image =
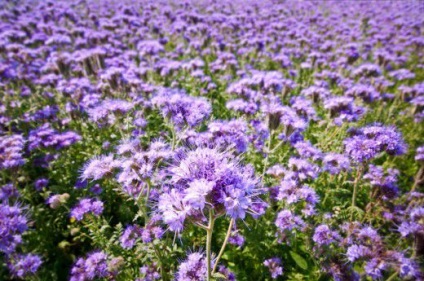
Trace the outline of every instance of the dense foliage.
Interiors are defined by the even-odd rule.
[[[310,1],[232,0],[172,1],[152,0],[128,1],[108,0],[26,1],[0,1],[0,280],[179,280],[422,280],[423,276],[424,236],[424,16],[424,5],[418,1]]]

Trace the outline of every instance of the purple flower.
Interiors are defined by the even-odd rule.
[[[125,249],[129,249],[133,248],[137,240],[138,239],[139,239],[142,234],[142,230],[139,226],[135,225],[130,225],[125,228],[125,229],[123,233],[120,238],[120,242],[122,247]]]
[[[51,195],[48,199],[46,203],[49,204],[52,209],[56,209],[57,208],[63,204],[66,203],[70,196],[68,193],[65,193],[61,194]]]
[[[291,99],[291,107],[295,110],[297,114],[306,120],[312,120],[316,121],[318,118],[315,110],[313,106],[311,101],[303,97],[295,97]]]
[[[413,278],[411,279],[418,278],[415,280],[420,280],[418,279],[422,277],[422,274],[417,263],[411,259],[403,257],[402,256],[399,260],[400,264],[399,272],[401,277],[404,278]]]
[[[353,76],[358,77],[366,76],[367,77],[376,77],[380,76],[382,72],[381,71],[380,67],[378,65],[369,63],[364,63],[358,67],[352,72]]]
[[[362,117],[365,112],[365,108],[360,107],[355,105],[353,98],[349,97],[340,96],[336,96],[327,98],[324,102],[324,108],[330,111],[330,118],[334,118],[335,124],[340,126],[341,122],[351,122],[358,121]]]
[[[120,161],[114,159],[113,155],[104,156],[96,157],[87,162],[83,168],[81,178],[84,180],[92,179],[93,180],[98,180],[102,178],[112,174],[114,170],[120,166]]]
[[[206,179],[194,179],[193,181],[189,183],[188,187],[186,190],[186,195],[185,195],[183,200],[186,204],[190,205],[193,209],[197,210],[201,210],[205,207],[206,201],[206,197],[212,190],[215,184],[214,182],[205,180]]]
[[[0,187],[0,202],[8,201],[10,197],[11,198],[16,198],[20,196],[20,194],[16,187],[12,184],[10,183]]]
[[[315,232],[313,236],[313,241],[319,245],[328,245],[340,239],[340,235],[335,231],[331,230],[328,225],[323,224],[316,227]]]
[[[396,131],[394,127],[387,127],[377,124],[362,128],[354,132],[354,136],[344,141],[346,153],[354,160],[357,162],[364,162],[372,159],[382,152],[386,152],[390,155],[400,155],[406,153],[406,145],[404,142],[400,133]]]
[[[395,169],[388,169],[387,176],[384,172],[383,168],[378,166],[370,165],[369,168],[368,173],[365,174],[363,178],[369,181],[372,187],[379,189],[381,195],[385,198],[391,199],[395,198],[398,194],[399,190],[397,186],[397,178],[399,171]]]
[[[409,235],[410,234],[418,232],[421,230],[424,230],[423,226],[414,222],[402,222],[400,226],[399,225],[398,230],[402,236],[403,237],[405,237]]]
[[[96,277],[106,277],[108,273],[108,267],[106,262],[107,260],[107,256],[104,252],[98,251],[100,252],[95,252],[89,255],[86,260],[85,263],[85,267],[87,276],[89,279],[93,279]]]
[[[176,165],[170,168],[170,172],[172,176],[169,183],[173,188],[159,197],[158,208],[163,215],[163,219],[173,231],[181,231],[186,217],[189,216],[193,219],[201,215],[205,212],[204,208],[212,208],[217,212],[224,212],[229,216],[235,219],[243,219],[248,212],[253,213],[252,210],[255,200],[260,202],[259,198],[255,199],[260,192],[257,187],[258,181],[251,166],[241,166],[238,159],[227,151],[223,152],[215,148],[204,148],[200,147],[194,150],[183,152],[176,160]]]
[[[79,281],[92,280],[96,278],[105,278],[111,273],[108,268],[108,258],[107,254],[102,251],[96,251],[88,255],[86,259],[82,258],[79,258],[72,268],[71,270],[71,274],[70,281]]]
[[[377,143],[375,140],[365,138],[364,136],[354,136],[354,137],[347,139],[344,141],[346,153],[354,160],[361,163],[372,159],[378,154]]]
[[[178,281],[204,281],[206,278],[207,272],[206,259],[203,253],[195,252],[188,255],[186,260],[179,265],[175,278]]]
[[[278,213],[277,218],[275,222],[275,225],[282,231],[286,231],[286,230],[290,231],[294,229],[301,230],[305,225],[304,221],[298,216],[293,214],[290,210],[283,210]]]
[[[255,114],[258,110],[258,105],[255,103],[251,101],[246,101],[242,99],[235,99],[227,102],[226,107],[231,110],[238,112],[241,112],[247,114]]]
[[[103,202],[97,199],[93,198],[84,198],[86,199],[81,199],[78,203],[71,211],[71,217],[74,217],[77,221],[81,221],[83,218],[85,214],[91,213],[95,215],[96,216],[100,216],[103,211]]]
[[[320,160],[322,157],[322,153],[319,149],[315,147],[308,141],[299,141],[294,144],[294,147],[298,153],[302,158],[310,158],[314,161]]]
[[[404,80],[413,79],[415,78],[415,73],[414,73],[407,69],[399,69],[394,71],[393,71],[389,73],[389,76],[395,79],[396,80],[400,81]]]
[[[179,128],[181,128],[185,125],[192,127],[197,126],[211,114],[211,104],[204,98],[187,96],[185,93],[178,90],[168,89],[162,89],[157,95],[152,98],[152,104],[160,109],[163,117],[168,118]]]
[[[277,277],[283,275],[283,268],[281,265],[281,259],[277,257],[276,257],[269,259],[265,260],[263,264],[268,268],[272,278],[275,279],[279,278]]]
[[[61,149],[69,146],[81,140],[81,136],[71,131],[60,133],[53,129],[51,127],[49,123],[45,123],[45,124],[36,129],[30,131],[28,139],[29,143],[29,149],[30,151],[41,148],[47,148],[51,147],[57,149]]]
[[[8,204],[4,202],[0,204],[0,252],[4,253],[9,254],[15,251],[16,247],[22,242],[21,234],[28,229],[28,225],[27,227],[28,220],[20,206],[16,205],[9,206]]]
[[[25,144],[24,138],[20,135],[13,135],[9,136],[0,136],[0,170],[13,168],[18,167],[24,165],[26,161],[23,157],[24,144]]]
[[[35,181],[34,186],[37,191],[41,191],[43,188],[47,187],[47,186],[49,182],[49,180],[44,178],[40,178]]]
[[[231,244],[236,245],[240,247],[244,246],[245,240],[244,236],[243,236],[237,232],[232,232],[231,236],[229,238],[228,242]]]
[[[400,155],[405,153],[407,148],[405,143],[402,137],[401,133],[398,132],[395,127],[386,127],[379,124],[372,125],[362,128],[362,132],[364,136],[365,136],[369,139],[375,140],[377,147],[378,151],[384,151],[391,155]]]
[[[401,234],[403,238],[411,234],[422,232],[424,232],[424,223],[423,225],[422,221],[424,218],[424,207],[417,207],[410,210],[407,214],[407,218],[402,222],[398,228],[398,230]]]
[[[353,262],[357,260],[368,256],[371,255],[371,251],[368,247],[361,245],[351,245],[347,250],[347,254],[346,252],[347,257],[350,262]]]
[[[137,50],[139,51],[142,56],[149,55],[154,55],[164,51],[164,48],[158,41],[154,40],[144,40],[137,43]]]
[[[113,99],[106,99],[100,103],[96,106],[87,110],[87,112],[91,120],[95,122],[99,125],[102,126],[107,124],[110,125],[114,123],[116,119],[116,115],[120,114],[124,114],[131,110],[135,106],[131,103],[123,100]]]
[[[382,271],[386,270],[388,268],[388,264],[385,261],[377,259],[378,258],[374,258],[372,259],[366,263],[365,267],[365,271],[368,276],[369,276],[374,280],[380,280],[383,276]]]
[[[171,231],[178,231],[176,232],[182,231],[186,217],[190,211],[190,206],[183,203],[184,194],[183,194],[175,189],[171,189],[168,193],[165,193],[159,197],[159,201],[158,206],[159,211],[162,215],[164,223],[166,223]]]
[[[358,237],[365,243],[378,244],[380,241],[381,243],[381,238],[376,230],[369,226],[362,228],[358,233]]]
[[[416,151],[415,160],[420,162],[424,162],[424,146],[420,146],[422,147],[418,147]]]
[[[27,277],[27,276],[35,274],[38,270],[39,267],[41,266],[42,262],[41,258],[37,255],[33,254],[28,254],[24,255],[18,255],[15,259],[14,257],[13,261],[8,264],[9,269],[11,272],[13,276],[21,278]]]
[[[376,91],[373,87],[368,85],[358,84],[359,85],[355,85],[348,90],[345,94],[348,97],[352,97],[361,98],[364,102],[369,103],[379,99],[380,97],[380,93]]]
[[[315,102],[316,102],[320,100],[324,100],[331,95],[330,91],[327,88],[314,86],[310,86],[310,87],[303,90],[302,90],[301,94],[306,97],[311,99]]]
[[[295,178],[300,179],[298,180],[303,181],[309,179],[313,179],[317,178],[319,171],[319,167],[303,159],[291,157],[289,160],[288,166],[294,173]]]
[[[349,171],[350,169],[350,163],[349,158],[341,154],[333,153],[329,153],[324,156],[323,161],[323,169],[333,175],[335,175],[343,171]]]
[[[156,263],[151,264],[153,265],[147,266],[145,265],[140,268],[140,272],[143,276],[144,277],[140,279],[136,279],[136,281],[152,281],[161,279],[160,270]]]
[[[239,153],[246,152],[248,145],[248,137],[247,132],[248,130],[247,123],[241,120],[232,120],[227,122],[223,121],[217,121],[209,123],[208,128],[211,135],[209,139],[218,147],[224,147],[233,145]]]

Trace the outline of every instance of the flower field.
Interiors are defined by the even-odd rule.
[[[419,1],[373,1],[169,0],[81,0],[57,1],[3,0],[0,6],[0,280],[71,281],[102,280],[168,281],[255,280],[424,280],[424,4]]]

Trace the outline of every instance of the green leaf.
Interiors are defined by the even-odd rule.
[[[296,263],[299,267],[305,270],[307,270],[308,266],[307,262],[303,257],[296,253],[292,251],[289,251],[290,255],[292,258]]]
[[[213,278],[222,279],[226,279],[226,276],[223,274],[219,272],[217,272],[212,275]]]

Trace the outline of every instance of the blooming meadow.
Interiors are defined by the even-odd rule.
[[[0,264],[0,280],[166,280],[423,280],[424,258],[424,7],[417,1],[313,1],[230,0],[172,1],[152,0],[126,1],[110,0],[28,1],[0,1]]]

